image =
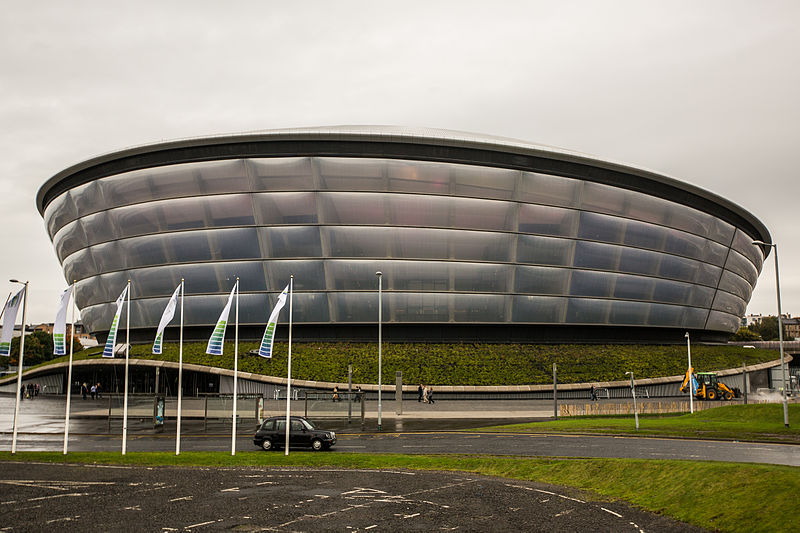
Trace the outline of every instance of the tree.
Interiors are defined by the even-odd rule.
[[[746,327],[740,327],[738,331],[731,337],[731,341],[741,342],[756,341],[762,340],[760,335],[752,330]]]
[[[776,316],[768,316],[762,318],[758,323],[748,326],[751,330],[761,336],[764,341],[771,341],[779,339],[778,330],[778,320]],[[784,330],[784,340],[791,340],[792,338],[787,335]]]
[[[60,357],[53,354],[54,345],[52,335],[43,331],[35,331],[25,337],[25,351],[23,363],[27,366],[32,366]],[[18,364],[18,360],[20,341],[19,337],[12,338],[11,353],[11,357],[9,361],[9,369]],[[83,349],[77,338],[73,338],[73,350],[77,352]]]

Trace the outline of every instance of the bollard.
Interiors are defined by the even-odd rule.
[[[401,416],[403,412],[402,407],[402,372],[397,370],[396,375],[396,385],[395,396],[396,414]]]

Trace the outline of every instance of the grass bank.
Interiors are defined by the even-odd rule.
[[[800,510],[800,501],[796,496],[800,489],[800,469],[793,467],[731,463],[618,459],[560,459],[454,455],[410,455],[295,452],[288,457],[278,453],[242,452],[234,456],[216,452],[188,452],[176,457],[169,453],[131,453],[125,456],[110,452],[60,454],[53,452],[22,452],[12,456],[9,452],[0,452],[0,460],[68,463],[234,467],[245,466],[269,467],[286,466],[360,468],[404,468],[420,470],[458,471],[568,486],[590,491],[600,499],[622,499],[645,509],[710,529],[734,532],[785,531],[793,529]]]
[[[552,382],[552,365],[557,363],[559,383],[578,383],[625,380],[625,371],[633,371],[637,378],[651,378],[683,374],[686,370],[686,348],[682,345],[536,345],[510,344],[387,344],[382,351],[382,379],[385,384],[394,382],[396,371],[402,371],[405,384],[425,383],[432,385],[506,385],[547,384]],[[353,364],[353,379],[355,383],[376,383],[378,370],[377,345],[373,343],[292,343],[292,366],[294,379],[331,382],[346,382],[348,365]],[[779,357],[776,351],[728,346],[698,346],[692,348],[693,364],[698,371],[709,371],[740,367],[743,361],[752,364],[775,360]],[[248,354],[249,350],[258,349],[258,343],[240,343],[238,368],[243,371],[285,378],[287,367],[288,344],[276,342],[273,359],[267,359]],[[223,357],[205,355],[206,343],[185,343],[183,362],[233,369],[233,343],[226,343]],[[176,344],[165,344],[161,356],[153,356],[150,344],[132,346],[131,357],[178,362],[178,348]],[[77,359],[100,357],[101,347],[79,353]]]
[[[783,442],[800,444],[800,404],[789,404],[789,416],[790,428],[784,427],[783,408],[782,404],[757,404],[753,405],[734,405],[714,408],[696,412],[692,414],[672,415],[639,415],[640,429],[636,432],[634,416],[594,416],[562,418],[555,420],[481,428],[479,431],[519,432],[524,433],[538,432],[635,434],[653,436],[670,436],[692,438],[726,439]]]

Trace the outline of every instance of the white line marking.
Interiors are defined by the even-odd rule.
[[[231,487],[233,488],[223,489],[222,488],[221,492],[237,492],[240,490],[239,487]]]
[[[633,522],[628,522],[632,525],[636,528],[637,528],[640,533],[645,533],[638,525]]]
[[[51,499],[65,497],[88,496],[90,493],[69,493],[67,494],[59,494],[55,495],[32,498],[25,501],[38,501],[47,499]]]
[[[47,524],[49,524],[62,521],[72,521],[77,519],[81,516],[77,515],[73,517],[65,517],[46,521]]]
[[[207,525],[215,523],[215,521],[209,521],[205,522],[191,525],[185,527],[185,529],[190,529]]]
[[[422,513],[417,513],[409,515],[404,515],[403,518],[406,519],[415,517],[420,515]]]
[[[372,529],[378,526],[377,525],[377,524],[376,524],[369,526],[364,529],[366,530]]]
[[[184,497],[175,498],[167,501],[171,502],[181,501],[184,500],[189,501],[193,499],[193,496],[186,496]]]
[[[603,507],[601,507],[601,511],[602,510],[619,518],[622,518],[622,515]]]

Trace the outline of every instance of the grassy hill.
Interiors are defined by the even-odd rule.
[[[544,384],[552,382],[552,364],[557,363],[559,382],[568,383],[625,379],[625,371],[633,371],[637,379],[684,374],[687,363],[685,346],[643,345],[582,345],[460,344],[384,344],[382,356],[383,383],[394,383],[395,371],[402,371],[405,384],[421,382],[433,385],[501,385]],[[361,383],[376,383],[378,368],[377,344],[373,343],[292,343],[292,374],[295,379],[335,382],[346,382],[348,364],[353,364],[353,381]],[[745,359],[748,365],[778,359],[777,351],[725,346],[697,346],[691,347],[695,370],[708,371],[739,367]],[[259,346],[255,343],[240,343],[238,370],[281,377],[286,377],[288,344],[275,344],[273,360],[247,354]],[[233,369],[233,343],[226,343],[223,357],[205,355],[205,343],[184,344],[184,362]],[[139,345],[131,347],[131,358],[156,359],[178,362],[178,348],[177,344],[165,344],[162,356],[151,355],[149,345]],[[77,358],[99,357],[102,347],[80,353]]]

